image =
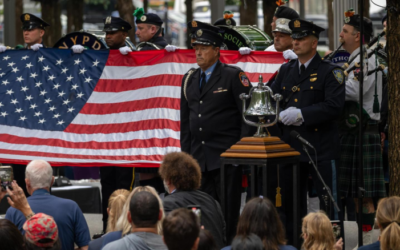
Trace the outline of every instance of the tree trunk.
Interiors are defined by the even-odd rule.
[[[78,31],[83,29],[83,23],[84,5],[84,1],[80,0],[69,0],[69,2],[67,5],[67,34],[72,32],[74,31]]]
[[[186,14],[187,20],[185,21],[189,22],[193,20],[193,9],[192,0],[185,0],[186,8]],[[187,29],[186,36],[186,44],[187,48],[191,48],[191,39],[189,35],[190,33],[189,29]]]
[[[61,9],[60,2],[57,0],[41,0],[41,4],[42,18],[45,21],[50,24],[50,27],[47,27],[46,30],[43,40],[44,45],[47,47],[52,47],[55,43],[57,41],[60,39],[62,31],[61,18]]]
[[[148,9],[148,0],[143,0],[143,8],[145,13],[147,13]]]
[[[397,45],[400,44],[400,19],[399,12],[388,10],[388,28],[387,37],[388,55],[389,75],[388,79],[389,103],[389,142],[390,142],[388,159],[389,159],[390,180],[389,185],[389,195],[394,196],[392,195],[400,196],[400,168],[399,164],[400,160],[400,86],[400,61],[398,60],[400,57],[400,52]],[[398,11],[400,11],[400,1],[396,0],[387,0],[387,5],[392,7]]]
[[[240,24],[243,25],[257,25],[257,21],[258,17],[257,12],[257,1],[253,0],[241,0],[240,3],[241,3],[240,6],[239,10],[240,14]]]
[[[128,22],[132,25],[132,29],[128,32],[128,35],[132,43],[136,44],[135,37],[135,27],[134,18],[132,14],[134,13],[134,7],[132,1],[133,0],[117,0],[116,7],[116,8],[119,12],[121,18]]]
[[[16,26],[15,24],[16,31],[16,35],[15,44],[19,44],[23,45],[24,43],[24,41],[21,28],[22,24],[20,18],[20,17],[23,13],[23,0],[16,0],[15,3],[15,18]]]
[[[365,17],[369,18],[370,16],[369,12],[370,10],[370,0],[359,0],[358,2],[358,6],[361,6],[361,1],[364,1],[364,17]]]
[[[328,16],[328,32],[329,46],[329,50],[333,51],[335,49],[334,46],[334,19],[333,10],[332,3],[333,5],[333,0],[327,0]]]
[[[278,7],[275,0],[264,0],[263,3],[264,24],[264,30],[267,34],[273,38],[272,33],[271,23],[276,9]]]

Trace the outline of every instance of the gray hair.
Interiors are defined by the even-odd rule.
[[[53,171],[50,164],[46,161],[42,160],[33,160],[27,165],[25,173],[25,177],[30,181],[31,186],[33,189],[44,188],[50,188],[53,175]]]

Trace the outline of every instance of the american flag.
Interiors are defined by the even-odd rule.
[[[180,150],[180,125],[179,118],[180,92],[182,77],[190,68],[197,68],[194,50],[181,50],[169,53],[164,50],[155,51],[133,52],[125,56],[116,51],[85,51],[81,54],[73,54],[71,50],[41,49],[37,52],[30,50],[8,51],[0,54],[0,162],[25,164],[34,159],[43,159],[48,161],[54,166],[128,166],[157,167],[165,153]],[[250,55],[242,56],[236,51],[221,51],[221,62],[237,66],[244,70],[253,84],[257,84],[260,73],[266,81],[276,72],[284,61],[281,53],[267,52],[254,52]]]

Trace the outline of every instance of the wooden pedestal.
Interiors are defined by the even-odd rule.
[[[297,156],[301,155],[278,137],[243,137],[239,142],[232,146],[228,150],[221,154],[221,157],[236,158],[273,158],[282,157]]]

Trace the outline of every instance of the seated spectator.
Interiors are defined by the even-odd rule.
[[[197,215],[189,210],[185,208],[180,208],[175,210],[174,210],[165,217],[163,224],[163,232],[164,234],[163,239],[169,250],[194,250],[198,249],[200,229],[199,221]]]
[[[239,218],[236,237],[243,238],[253,234],[257,235],[262,240],[265,250],[295,250],[294,246],[286,245],[285,233],[283,226],[275,207],[271,202],[271,201],[265,198],[253,198],[246,204]],[[226,247],[222,250],[231,250],[231,246]]]
[[[310,213],[303,218],[302,229],[302,236],[304,240],[302,247],[305,250],[312,250],[316,249],[321,250],[335,250],[335,237],[333,232],[332,225],[328,217],[322,212],[318,212],[316,213]]]
[[[201,170],[196,160],[191,156],[183,152],[173,152],[165,155],[159,170],[160,175],[163,180],[169,195],[164,198],[164,209],[166,213],[168,213],[177,208],[187,208],[188,205],[201,205],[201,223],[205,229],[209,230],[213,236],[219,249],[226,245],[225,242],[225,221],[219,203],[214,200],[213,197],[206,193],[198,190],[201,184]]]
[[[214,239],[209,230],[201,229],[199,238],[200,236],[199,244],[197,250],[217,250],[220,248],[218,248]]]
[[[54,181],[52,168],[48,162],[41,160],[35,160],[30,162],[27,166],[25,174],[26,179],[25,180],[28,192],[31,196],[27,200],[33,212],[38,213],[43,213],[52,216],[57,224],[59,229],[59,237],[61,241],[62,247],[64,250],[74,249],[74,242],[79,248],[77,249],[87,249],[90,238],[88,226],[82,212],[78,206],[74,201],[57,197],[50,194],[49,191]],[[23,213],[12,207],[10,207],[6,213],[6,218],[15,224],[22,233],[23,231],[23,224],[25,223],[26,219]]]
[[[39,213],[34,215],[30,218],[24,223],[23,228],[25,232],[24,238],[25,250],[61,250],[61,243],[58,234],[58,228],[56,223],[52,217],[42,213]]]
[[[379,201],[376,213],[376,222],[381,232],[381,234],[378,241],[374,243],[360,247],[359,250],[392,250],[400,248],[400,197],[392,196],[393,197],[384,198]]]
[[[249,234],[248,236],[243,236],[235,237],[232,243],[232,249],[235,250],[264,250],[264,246],[262,241],[257,235],[253,234]]]
[[[18,229],[13,223],[6,219],[0,219],[0,247],[1,249],[14,250],[24,250],[23,243],[23,237]]]
[[[144,192],[139,192],[133,195],[130,201],[129,211],[127,217],[128,220],[131,224],[131,233],[120,239],[110,243],[103,248],[105,250],[112,250],[116,249],[123,250],[168,250],[162,240],[162,236],[158,234],[157,222],[162,219],[163,212],[160,208],[159,202],[156,196],[149,192],[143,191]]]

